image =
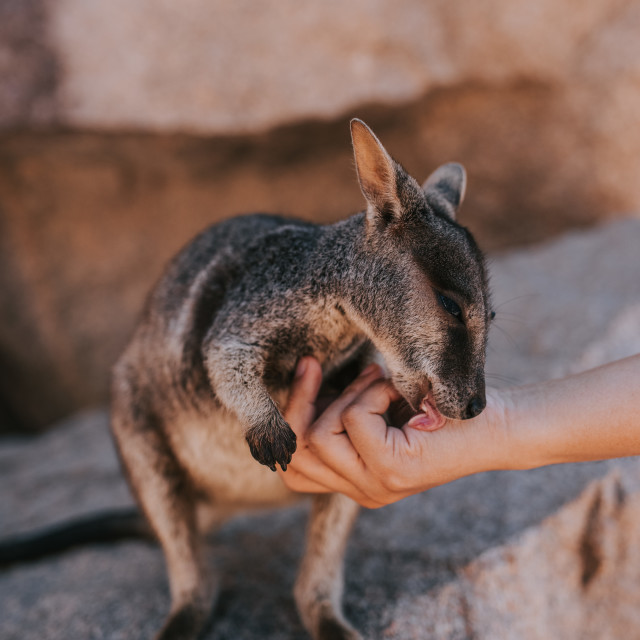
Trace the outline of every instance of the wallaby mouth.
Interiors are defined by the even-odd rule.
[[[418,430],[433,431],[439,429],[445,424],[446,418],[437,410],[431,391],[423,398],[419,406],[420,412],[411,418],[407,425]]]

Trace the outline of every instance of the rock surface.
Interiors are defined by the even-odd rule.
[[[271,0],[264,2],[188,0],[179,5],[151,0],[92,2],[81,0],[0,1],[0,92],[0,128],[52,125],[88,130],[176,132],[223,136],[264,132],[277,126],[360,113],[365,105],[383,105],[399,121],[410,119],[426,145],[479,168],[487,198],[502,198],[512,190],[527,191],[520,203],[540,210],[566,196],[565,208],[586,206],[603,216],[605,212],[639,210],[640,190],[635,172],[640,140],[636,131],[640,100],[640,4],[635,0],[592,0],[587,3],[528,2],[502,0],[447,2],[356,0],[346,4],[334,0],[302,6],[294,0]]]
[[[29,10],[39,18],[46,16],[45,30],[40,18],[31,26],[19,20],[14,27],[22,35],[4,45],[9,54],[27,43],[46,45],[57,72],[50,90],[56,97],[55,121],[73,126],[194,131],[208,133],[251,132],[306,118],[330,118],[366,103],[403,104],[437,89],[468,84],[505,85],[526,82],[624,92],[596,106],[632,115],[634,106],[621,103],[638,94],[638,88],[624,85],[640,71],[640,49],[635,35],[640,17],[638,3],[626,0],[593,0],[585,5],[542,0],[532,8],[529,3],[492,0],[479,5],[471,0],[456,3],[438,2],[357,0],[346,5],[336,0],[302,6],[294,0],[270,0],[263,3],[193,0],[176,5],[168,2],[114,0],[108,4],[78,0],[31,0]],[[20,14],[20,3],[4,0],[8,16]],[[8,122],[31,115],[7,111],[2,117]]]
[[[350,542],[346,572],[345,608],[352,621],[371,638],[455,640],[473,637],[488,640],[561,638],[635,638],[640,608],[640,466],[635,458],[615,461],[549,467],[528,472],[498,472],[469,477],[378,511],[363,512]],[[499,328],[492,336],[487,371],[520,383],[577,370],[640,351],[640,283],[636,249],[640,240],[640,221],[630,220],[566,237],[544,246],[495,257],[492,269]],[[7,640],[129,638],[149,637],[159,625],[169,603],[161,552],[142,542],[75,550],[54,559],[12,569],[0,575],[0,637]],[[104,412],[79,415],[37,440],[4,439],[0,445],[0,531],[3,536],[104,507],[130,504],[107,434]],[[245,516],[225,526],[212,540],[208,562],[222,573],[221,596],[208,640],[245,638],[304,639],[290,593],[303,543],[306,508],[301,506],[281,511]]]

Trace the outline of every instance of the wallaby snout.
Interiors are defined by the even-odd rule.
[[[485,384],[484,379],[484,373],[482,373],[481,379],[477,381],[473,389],[465,398],[461,413],[460,418],[464,420],[473,418],[481,414],[486,406]]]
[[[470,374],[461,369],[447,371],[447,375],[437,375],[432,378],[431,390],[429,394],[433,404],[444,417],[454,420],[467,420],[480,415],[486,406],[484,367],[483,365],[477,372]]]
[[[433,403],[438,411],[440,413],[447,418],[455,420],[465,420],[473,418],[481,414],[486,406],[486,398],[484,391],[467,397],[460,403],[440,402],[434,401]]]
[[[461,371],[442,379],[433,374],[417,373],[411,375],[399,369],[391,372],[391,377],[395,385],[403,396],[410,407],[415,411],[429,411],[427,405],[446,418],[454,420],[465,420],[478,416],[486,408],[486,401],[484,375],[482,370],[480,380],[475,375],[469,380]],[[438,353],[432,356],[437,359]]]
[[[479,415],[483,411],[486,406],[486,398],[483,392],[482,396],[478,395],[474,395],[469,402],[467,406],[466,411],[464,418],[467,419],[473,418]]]

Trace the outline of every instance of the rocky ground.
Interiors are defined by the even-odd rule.
[[[381,510],[362,512],[350,542],[346,571],[345,610],[356,626],[372,639],[473,639],[640,638],[640,466],[634,458],[616,461],[550,467],[528,472],[495,472],[467,478]],[[492,264],[494,297],[498,314],[490,345],[487,371],[492,384],[520,383],[576,371],[640,351],[640,280],[639,273],[640,219],[616,222],[592,231],[573,234],[538,247],[494,257]],[[49,560],[13,568],[0,575],[0,639],[39,640],[136,639],[148,637],[159,627],[169,602],[161,552],[151,544],[133,542],[77,550]],[[0,535],[5,535],[106,507],[131,503],[107,433],[107,413],[100,411],[77,415],[36,440],[4,439],[0,442]],[[207,639],[264,638],[290,640],[306,638],[290,594],[303,543],[306,509],[304,505],[283,511],[246,516],[227,525],[212,538],[208,562],[222,573],[221,594]]]

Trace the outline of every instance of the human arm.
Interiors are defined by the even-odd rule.
[[[305,374],[295,379],[286,416],[298,437],[298,449],[284,478],[290,488],[301,491],[338,491],[369,507],[381,506],[461,477],[483,471],[503,469],[526,469],[558,463],[601,459],[640,454],[640,359],[638,355],[569,377],[515,388],[487,391],[487,409],[477,418],[460,422],[450,420],[438,431],[421,431],[405,423],[400,429],[387,426],[382,416],[398,392],[374,370],[360,377],[323,413],[314,421],[314,404],[321,378],[320,367],[314,359],[305,359]]]

